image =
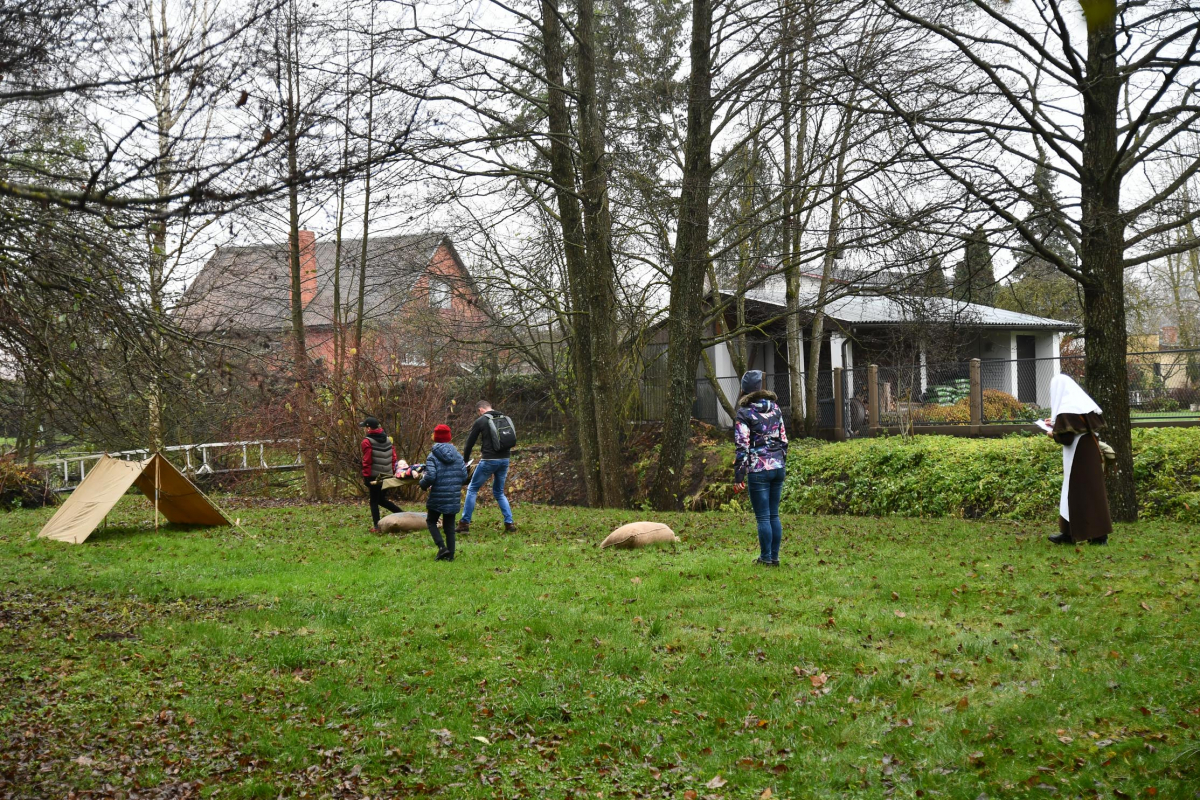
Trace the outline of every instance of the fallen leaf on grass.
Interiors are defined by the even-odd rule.
[[[891,597],[892,601],[897,601],[899,600],[899,596],[897,592],[893,591],[891,593]]]
[[[769,800],[773,795],[771,788],[767,787],[760,795],[760,800]]]
[[[824,686],[828,680],[828,676],[823,672],[817,675],[808,677],[814,688],[818,688]]]
[[[899,618],[904,618],[907,616],[905,612],[900,610],[895,610],[894,615]]]
[[[639,577],[634,577],[631,579],[631,583],[635,585],[639,585],[642,583],[642,579]]]
[[[472,736],[473,739],[480,742],[485,745],[490,745],[491,743],[487,737],[481,736]]]
[[[93,759],[86,755],[82,755],[75,759],[74,758],[74,762],[82,766],[89,766],[95,763]]]
[[[956,709],[959,713],[965,711],[969,707],[969,703],[968,699],[964,695],[956,704]]]
[[[706,783],[706,788],[714,789],[718,789],[726,785],[727,781],[719,774],[712,778],[709,782]]]

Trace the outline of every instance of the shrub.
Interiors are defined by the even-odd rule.
[[[44,470],[20,465],[10,459],[0,459],[0,504],[6,511],[18,508],[33,508],[56,504],[55,496],[48,484]]]
[[[1009,394],[1002,391],[986,388],[983,392],[983,419],[988,421],[1003,420],[1009,420],[1016,421],[1036,418],[1030,410],[1016,398]]]
[[[1172,397],[1168,396],[1158,396],[1143,404],[1143,410],[1151,412],[1175,412],[1180,410],[1180,403]]]
[[[1180,409],[1188,409],[1193,404],[1200,403],[1200,390],[1191,386],[1179,387],[1168,390],[1168,396],[1177,403]]]
[[[988,421],[1031,421],[1039,416],[1037,409],[1028,407],[1011,395],[998,390],[986,389],[983,392],[983,420]],[[935,406],[927,405],[921,408],[918,415],[923,422],[938,424],[962,424],[969,423],[971,418],[969,397],[962,397],[952,405]]]
[[[999,439],[977,439],[942,436],[890,437],[858,440],[794,450],[790,458],[782,508],[789,513],[1021,519],[1054,518],[1062,479],[1061,448],[1043,435],[1016,434]],[[1134,430],[1135,475],[1142,517],[1200,522],[1200,428],[1153,428]]]
[[[955,424],[963,424],[970,423],[970,416],[969,398],[962,398],[953,405],[945,406],[925,406],[915,415],[925,422],[932,423]]]

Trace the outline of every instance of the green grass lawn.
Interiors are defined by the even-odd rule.
[[[1200,561],[1194,529],[1160,522],[1119,528],[1108,548],[1049,546],[1050,524],[842,518],[785,518],[784,568],[754,568],[751,522],[743,512],[666,515],[684,541],[675,549],[613,552],[593,546],[614,526],[644,514],[519,506],[520,534],[502,535],[493,505],[482,510],[455,563],[436,563],[425,535],[369,535],[365,508],[346,506],[235,511],[246,531],[152,529],[145,501],[126,499],[104,530],[80,547],[34,539],[50,511],[0,514],[0,797],[66,797],[72,789],[132,797],[369,797],[432,794],[451,797],[877,798],[882,797],[1195,797],[1200,790],[1200,623],[1195,608]]]

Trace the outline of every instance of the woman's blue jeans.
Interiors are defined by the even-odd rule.
[[[755,515],[760,546],[760,560],[765,561],[778,561],[782,532],[779,509],[782,488],[786,472],[784,466],[773,470],[749,473],[747,477],[747,489]]]

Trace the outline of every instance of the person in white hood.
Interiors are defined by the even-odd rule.
[[[1063,465],[1064,473],[1059,506],[1059,534],[1050,537],[1050,541],[1060,545],[1086,541],[1090,544],[1106,544],[1112,527],[1104,479],[1104,458],[1097,433],[1105,427],[1100,406],[1069,376],[1060,374],[1053,378],[1050,385],[1051,411],[1051,435],[1063,448]]]

